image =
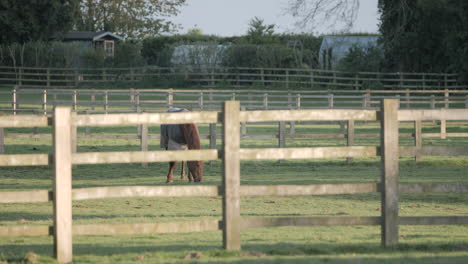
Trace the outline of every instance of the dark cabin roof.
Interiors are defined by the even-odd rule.
[[[57,39],[61,39],[64,41],[98,41],[108,39],[119,40],[123,40],[123,38],[110,32],[106,31],[93,32],[91,31],[74,31],[70,32],[64,33],[62,37],[56,37]]]

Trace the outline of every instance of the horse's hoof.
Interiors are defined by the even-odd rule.
[[[169,180],[169,179],[165,182],[168,184],[173,183],[173,180]]]

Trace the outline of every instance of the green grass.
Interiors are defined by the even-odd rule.
[[[74,263],[357,263],[468,263],[468,226],[400,226],[400,245],[395,249],[385,249],[380,246],[380,226],[355,226],[351,227],[295,227],[261,228],[243,230],[241,236],[242,251],[238,252],[222,250],[222,232],[126,236],[74,236]],[[109,224],[187,221],[222,218],[222,201],[220,197],[188,197],[184,198],[126,198],[73,201],[73,220],[75,224],[105,223]],[[371,183],[380,181],[380,160],[376,158],[356,159],[351,163],[339,159],[329,160],[269,161],[246,161],[241,163],[241,184],[258,185],[273,184]],[[284,197],[241,197],[241,213],[243,217],[338,216],[380,216],[380,198],[378,194],[361,194],[357,195],[339,195]],[[73,188],[133,185],[165,185],[166,163],[150,163],[146,169],[139,164],[82,165],[73,167]],[[468,182],[468,157],[424,157],[423,161],[415,163],[411,158],[400,159],[400,183],[434,182],[439,183]],[[402,194],[400,198],[400,216],[468,216],[468,194],[442,193],[426,194]],[[39,263],[53,263],[53,237],[5,237],[0,239],[0,263],[26,263],[23,259],[27,252],[38,254]],[[52,188],[52,169],[44,167],[2,167],[0,177],[0,191],[14,191]],[[30,204],[0,204],[0,226],[27,225],[52,225],[52,202]],[[139,150],[139,140],[112,139],[79,139],[78,152]],[[6,153],[51,153],[51,139],[20,139],[6,138]],[[324,146],[345,146],[345,139],[287,139],[287,147]],[[203,185],[220,185],[222,166],[220,161],[206,162]],[[296,133],[339,133],[339,128],[335,125],[313,126],[299,123],[296,128]],[[424,145],[468,146],[468,138],[453,138],[446,140],[424,138]],[[136,127],[91,128],[93,133],[135,135]],[[242,139],[241,147],[277,147],[277,139],[261,140]],[[248,126],[248,134],[276,134],[277,125]],[[378,127],[371,125],[358,125],[357,134],[378,132]],[[378,138],[358,138],[355,145],[378,145]],[[467,125],[449,126],[448,131],[467,132]],[[33,129],[7,129],[7,133],[31,133]],[[149,150],[159,150],[159,142],[153,139]],[[411,138],[401,138],[401,145],[413,145]],[[438,132],[438,127],[425,127],[423,132]],[[400,128],[401,133],[410,133],[410,126]],[[207,134],[208,126],[200,126],[201,134]],[[150,133],[158,133],[158,127],[150,127]],[[50,129],[41,128],[38,133],[50,133]],[[176,180],[175,185],[186,185],[186,181]],[[199,258],[189,258],[191,253],[198,253]],[[208,140],[202,140],[204,147],[208,146]]]

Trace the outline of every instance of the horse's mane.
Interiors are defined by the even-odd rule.
[[[197,127],[192,123],[189,124],[182,124],[181,123],[180,128],[183,134],[188,147],[188,149],[201,149],[201,146],[199,133]]]

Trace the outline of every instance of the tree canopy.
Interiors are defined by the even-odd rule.
[[[172,32],[177,28],[177,25],[166,19],[170,16],[178,14],[179,10],[178,8],[184,4],[186,0],[134,0],[130,1],[124,0],[80,0],[80,13],[79,18],[76,22],[76,29],[84,31],[99,31],[104,30],[113,32],[123,36],[133,38],[158,35],[159,33]]]
[[[76,16],[79,2],[76,0],[38,0],[34,1],[24,0],[0,0],[0,34],[0,43],[22,43],[30,41],[47,40],[55,33],[68,31],[73,25],[73,18]]]

